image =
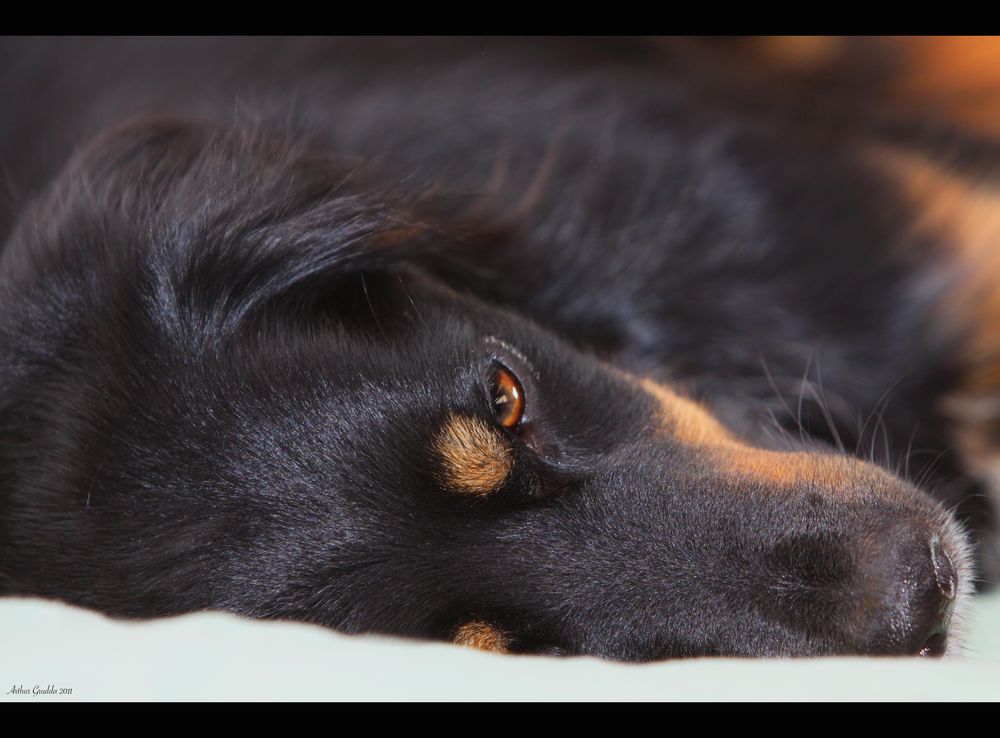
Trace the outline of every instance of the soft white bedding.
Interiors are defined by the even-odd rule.
[[[967,655],[949,660],[881,659],[841,659],[760,661],[708,659],[645,665],[627,665],[586,658],[518,657],[492,655],[450,646],[371,636],[347,637],[316,626],[247,620],[219,613],[198,614],[143,623],[115,621],[85,610],[34,599],[0,599],[0,701],[51,702],[69,700],[827,700],[935,699],[946,700],[1000,700],[1000,594],[978,600],[966,620]]]

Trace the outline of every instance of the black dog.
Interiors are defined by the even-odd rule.
[[[509,652],[582,653],[637,660],[694,655],[941,654],[954,610],[973,590],[970,534],[984,575],[991,573],[993,530],[984,486],[996,435],[999,342],[991,343],[997,257],[976,245],[991,212],[987,191],[968,186],[982,157],[948,175],[925,158],[926,128],[901,129],[848,114],[804,118],[785,90],[756,87],[667,44],[638,41],[333,40],[4,41],[0,148],[7,177],[22,193],[51,180],[28,204],[11,201],[0,273],[0,592],[60,598],[120,616],[143,617],[205,609],[459,642]],[[987,144],[946,132],[962,151],[988,151]]]

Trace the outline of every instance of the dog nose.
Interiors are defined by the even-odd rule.
[[[949,625],[958,587],[956,568],[938,534],[930,533],[922,526],[904,524],[892,528],[878,545],[874,563],[881,572],[881,601],[875,609],[874,625],[867,636],[864,652],[872,654],[938,656],[945,654]]]
[[[957,589],[957,577],[954,564],[943,549],[939,536],[934,535],[931,540],[931,559],[934,572],[935,580],[942,594],[948,602],[954,600]]]

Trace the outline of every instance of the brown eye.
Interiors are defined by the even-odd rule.
[[[520,383],[514,375],[503,366],[495,365],[492,372],[491,381],[491,387],[493,408],[498,422],[504,427],[510,429],[516,428],[521,421],[524,410],[524,392]]]

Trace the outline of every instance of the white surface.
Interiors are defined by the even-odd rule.
[[[0,700],[41,703],[70,700],[843,700],[922,699],[951,700],[1000,700],[1000,596],[978,602],[971,618],[968,654],[957,660],[890,659],[744,660],[705,659],[630,666],[587,658],[517,657],[492,655],[451,646],[369,636],[349,637],[315,626],[246,620],[219,613],[205,613],[141,623],[111,620],[94,613],[54,603],[28,599],[0,599]],[[71,689],[73,694],[10,694],[13,686],[32,689]]]

